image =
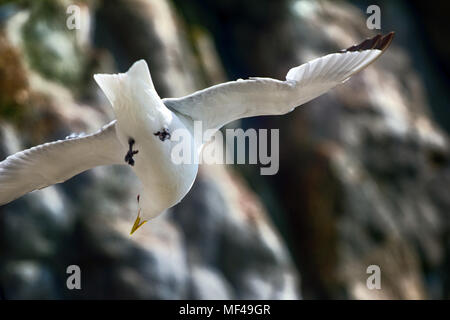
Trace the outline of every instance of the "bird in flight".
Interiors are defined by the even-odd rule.
[[[201,121],[203,128],[217,130],[228,123],[241,118],[264,115],[279,115],[288,113],[297,107],[325,93],[368,66],[384,53],[394,37],[393,32],[383,36],[378,35],[350,48],[318,58],[289,70],[284,81],[267,78],[252,78],[222,83],[193,93],[184,97],[161,99],[155,89],[145,60],[136,61],[126,73],[93,75],[95,80],[111,104],[116,118],[97,132],[89,135],[46,143],[11,155],[0,163],[0,205],[5,204],[29,192],[62,182],[84,171],[97,166],[123,164],[132,168],[142,184],[142,190],[138,199],[138,214],[130,233],[131,235],[146,222],[181,201],[191,188],[197,174],[198,162],[178,164],[171,161],[171,151],[173,144],[171,133],[178,129],[184,129],[192,133],[194,121]],[[195,142],[193,146],[195,155],[199,153],[204,143]]]

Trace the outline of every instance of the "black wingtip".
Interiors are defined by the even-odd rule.
[[[382,36],[383,35],[379,34],[371,38],[369,38],[360,43],[361,44],[354,45],[346,49],[341,51],[342,52],[349,52],[360,51],[364,50],[377,49],[383,51],[385,51],[390,45],[394,37],[395,33],[396,32],[391,32],[386,35]]]
[[[384,51],[388,48],[393,40],[395,33],[396,32],[391,32],[385,36],[384,37],[380,42],[380,45],[378,49]]]

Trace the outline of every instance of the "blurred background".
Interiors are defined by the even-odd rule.
[[[280,129],[280,169],[276,176],[260,176],[258,165],[202,166],[192,190],[181,203],[130,237],[128,233],[136,215],[136,195],[138,191],[134,175],[126,166],[96,168],[59,185],[34,192],[0,208],[0,298],[5,299],[444,299],[450,298],[450,226],[449,79],[448,2],[347,0],[343,1],[283,0],[107,0],[0,1],[0,159],[20,150],[79,132],[93,132],[113,118],[112,110],[92,78],[93,73],[126,71],[136,59],[146,59],[160,97],[178,97],[220,82],[257,75],[283,79],[290,68],[315,58],[347,47],[377,33],[397,32],[390,49],[374,64],[338,88],[287,115],[252,118],[233,123],[230,127]],[[67,266],[75,264],[81,267],[81,290],[67,290]],[[368,30],[366,8],[373,3],[381,8],[381,30]],[[368,265],[378,265],[381,270],[381,290],[369,290],[366,285]],[[80,7],[81,27],[72,31],[67,25],[69,5]]]

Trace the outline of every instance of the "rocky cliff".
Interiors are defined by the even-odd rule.
[[[449,147],[447,135],[432,120],[427,91],[408,51],[399,42],[372,66],[343,85],[285,116],[248,119],[239,123],[243,128],[280,128],[280,170],[276,176],[261,176],[255,166],[203,166],[191,192],[180,204],[129,238],[128,232],[136,213],[136,196],[138,187],[128,167],[96,168],[59,185],[35,192],[0,208],[0,293],[6,299],[65,298],[248,299],[347,298],[392,298],[396,299],[445,298],[449,296],[449,226],[450,200],[446,191],[450,185]],[[162,97],[179,96],[218,82],[248,76],[266,76],[283,79],[288,69],[320,55],[339,50],[373,34],[366,28],[364,13],[346,2],[317,1],[216,1],[205,5],[204,1],[127,0],[79,1],[83,22],[81,30],[69,30],[66,25],[66,7],[73,2],[61,1],[27,1],[0,6],[0,158],[27,147],[64,137],[74,132],[92,132],[113,117],[111,109],[92,79],[92,73],[124,71],[137,59],[144,58],[148,62],[156,88]],[[82,290],[66,290],[66,267],[73,264],[80,265],[82,272]],[[382,276],[382,290],[369,290],[366,285],[368,265],[379,265]]]
[[[35,192],[0,208],[0,283],[3,299],[63,298],[100,299],[104,298],[173,299],[228,299],[233,298],[294,299],[300,296],[298,288],[299,278],[283,241],[272,225],[259,199],[231,168],[203,166],[192,191],[182,204],[174,208],[132,237],[128,235],[137,210],[136,201],[137,187],[135,178],[127,167],[98,168],[78,176],[65,183]],[[149,63],[156,86],[161,96],[177,96],[188,93],[204,85],[198,59],[193,53],[181,20],[167,1],[106,1],[97,4],[80,2],[83,21],[81,31],[69,31],[65,25],[67,1],[45,1],[1,8],[8,17],[4,22],[0,41],[1,103],[1,158],[24,148],[51,140],[63,138],[73,132],[93,132],[113,116],[110,108],[91,77],[95,71],[112,72],[123,71],[137,58],[145,58]],[[81,266],[82,290],[66,289],[66,267],[73,264]],[[122,21],[130,21],[125,29]]]

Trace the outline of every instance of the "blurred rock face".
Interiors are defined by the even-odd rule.
[[[387,298],[410,299],[447,295],[444,291],[446,278],[441,275],[446,268],[448,245],[448,197],[438,191],[449,187],[449,151],[447,138],[429,117],[429,109],[423,94],[423,88],[406,53],[398,48],[393,47],[371,67],[331,93],[312,102],[294,115],[303,125],[301,140],[294,138],[299,136],[298,129],[288,125],[286,118],[280,119],[280,125],[288,128],[285,136],[287,143],[298,148],[294,155],[284,157],[286,166],[277,178],[281,187],[282,203],[289,203],[288,210],[294,225],[302,230],[300,242],[314,247],[317,254],[299,253],[304,268],[316,274],[316,268],[323,271],[312,285],[327,295],[334,296],[343,289],[343,295],[355,298]],[[315,8],[312,15],[301,16],[299,30],[322,26],[323,33],[316,37],[336,48],[346,47],[350,40],[364,38],[364,19],[350,7],[329,5]],[[366,269],[371,264],[380,265],[383,277],[383,291],[367,290],[365,283],[367,278]],[[301,185],[301,200],[296,202],[289,200],[299,196],[294,187]],[[299,35],[298,43],[308,43],[307,38]],[[308,49],[321,53],[321,48],[314,45]],[[307,58],[307,53],[300,49],[300,57]],[[308,273],[301,273],[306,280]],[[440,287],[436,293],[436,284]]]
[[[65,183],[33,193],[0,208],[0,297],[8,299],[60,299],[64,298],[95,299],[299,299],[298,277],[283,242],[268,221],[266,212],[259,200],[246,186],[245,182],[222,167],[203,167],[191,192],[182,203],[137,232],[133,237],[127,236],[137,211],[136,197],[138,188],[135,178],[126,167],[104,167],[82,174]],[[79,42],[79,37],[65,27],[67,1],[31,2],[23,8],[13,7],[0,39],[0,73],[8,76],[0,78],[0,158],[32,145],[62,138],[73,132],[93,132],[112,117],[110,108],[90,77],[95,71],[112,72],[128,68],[135,59],[144,58],[149,62],[153,78],[161,96],[179,96],[197,89],[203,81],[196,57],[191,52],[180,22],[171,6],[165,1],[99,1],[97,7],[82,5],[83,19],[91,19],[96,29],[82,30],[83,34],[90,33],[94,43]],[[74,264],[81,267],[81,290],[67,290],[67,267]],[[51,62],[51,54],[55,54],[55,61]]]
[[[260,178],[257,168],[239,168],[261,199],[250,190],[239,174],[218,166],[203,167],[192,190],[180,204],[129,238],[128,231],[135,217],[137,186],[127,167],[99,168],[78,176],[63,184],[30,194],[0,209],[0,295],[7,299],[58,298],[158,298],[226,299],[231,298],[294,299],[300,297],[299,278],[283,242],[268,220],[265,206],[287,240],[295,265],[302,276],[302,295],[309,298],[408,299],[449,297],[449,244],[450,180],[448,140],[430,118],[424,88],[407,51],[400,49],[394,40],[393,47],[371,67],[342,86],[285,116],[244,120],[242,126],[280,128],[280,170],[277,176]],[[82,42],[65,28],[36,28],[35,20],[56,23],[65,12],[66,1],[61,1],[49,11],[41,2],[32,2],[11,16],[0,36],[0,100],[0,158],[20,149],[82,131],[91,132],[113,117],[110,108],[91,78],[92,73],[123,71],[135,60],[145,58],[149,64],[156,87],[162,97],[182,95],[223,79],[223,68],[233,77],[268,76],[283,79],[288,69],[315,57],[342,49],[370,35],[361,12],[344,2],[284,1],[215,1],[204,7],[204,1],[173,1],[186,20],[182,20],[168,1],[110,0],[96,2],[96,6],[83,6],[83,16],[96,27],[82,33],[91,35],[91,43]],[[82,272],[82,291],[69,291],[66,287],[66,267],[72,264],[80,265]],[[366,285],[369,265],[378,265],[381,270],[381,290],[369,290]],[[41,57],[49,52],[59,53],[58,63],[38,65]],[[22,44],[27,34],[47,39],[40,48],[40,41]],[[63,40],[65,50],[61,51],[59,38]]]
[[[247,168],[243,171],[260,194],[271,194],[270,199],[264,202],[273,209],[272,216],[286,219],[285,229],[290,232],[290,246],[302,276],[302,294],[309,298],[376,298],[415,299],[429,297],[439,298],[448,297],[449,211],[449,150],[447,138],[429,117],[429,107],[425,98],[423,86],[415,71],[408,52],[400,49],[394,39],[393,46],[377,62],[342,86],[285,116],[243,121],[243,125],[254,127],[280,128],[280,172],[274,177],[257,178],[257,172]],[[200,23],[200,17],[209,17],[205,23],[221,46],[221,53],[229,64],[228,68],[236,78],[248,75],[284,78],[289,68],[319,56],[345,48],[372,34],[366,28],[364,15],[354,7],[342,2],[320,2],[301,0],[273,8],[269,1],[258,2],[258,10],[253,11],[252,2],[230,1],[217,1],[210,12],[197,1],[196,14],[187,14],[192,21]],[[371,265],[378,265],[382,273],[382,290],[368,290],[366,268]],[[180,8],[187,9],[183,1],[176,1]],[[217,18],[220,23],[210,23]]]

